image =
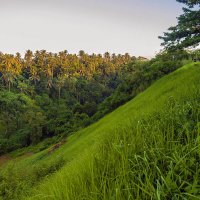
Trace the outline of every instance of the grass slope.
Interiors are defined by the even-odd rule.
[[[196,64],[190,64],[161,79],[131,101],[119,108],[96,123],[70,137],[65,145],[49,155],[46,150],[32,156],[17,163],[12,162],[0,171],[0,177],[7,178],[11,182],[15,182],[11,186],[6,185],[0,186],[2,199],[52,199],[61,200],[65,199],[69,200],[98,199],[171,199],[196,199],[200,197],[199,189],[200,185],[199,181],[200,175],[199,160],[200,146],[199,135],[200,131],[199,127],[200,99],[200,81],[199,77],[200,71],[200,63]],[[41,180],[39,177],[56,171],[57,169],[61,169],[51,176]],[[31,188],[34,182],[35,187]]]

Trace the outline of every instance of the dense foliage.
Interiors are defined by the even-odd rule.
[[[177,1],[185,4],[191,7],[195,6],[196,5],[200,4],[200,0],[177,0]]]
[[[19,53],[13,55],[0,53],[0,154],[19,149],[9,154],[2,156],[4,167],[0,167],[0,199],[98,199],[199,199],[199,180],[200,176],[199,163],[200,156],[199,151],[199,128],[200,98],[199,63],[187,65],[173,73],[179,67],[200,57],[200,50],[186,51],[185,48],[199,45],[200,39],[200,16],[199,9],[194,9],[200,5],[200,0],[176,0],[189,6],[183,9],[185,13],[178,18],[178,25],[169,29],[162,38],[167,51],[163,51],[154,58],[148,61],[141,57],[132,57],[128,54],[122,55],[111,55],[107,52],[103,55],[89,55],[82,51],[78,55],[70,54],[66,51],[55,53],[46,52],[45,50],[33,52],[28,50],[23,58]],[[56,141],[98,120],[98,122],[57,143]],[[126,102],[132,100],[109,115],[104,116]],[[133,99],[131,99],[151,85],[153,85],[140,95]],[[172,73],[153,84],[156,80],[169,73]],[[37,153],[33,155],[33,148],[37,148]],[[11,156],[22,155],[13,160]],[[4,159],[12,160],[5,164]],[[21,150],[20,147],[30,146]],[[52,143],[56,144],[49,148]]]
[[[105,53],[104,56],[100,55],[89,55],[82,51],[77,55],[68,54],[66,50],[57,54],[50,53],[43,50],[34,53],[28,50],[23,59],[19,53],[13,55],[0,53],[0,145],[0,153],[11,150],[37,142],[46,137],[50,137],[62,133],[70,133],[89,123],[89,119],[96,111],[98,104],[111,94],[121,81],[123,72],[126,64],[131,62],[137,59],[128,54],[120,55]]]
[[[82,128],[96,121],[108,113],[129,100],[145,89],[155,80],[173,71],[182,65],[182,60],[190,58],[192,54],[184,51],[180,51],[176,54],[172,54],[165,52],[158,55],[150,61],[144,60],[142,57],[138,58],[132,57],[128,54],[120,55],[105,53],[104,56],[100,55],[89,55],[82,51],[77,55],[69,54],[65,51],[55,54],[44,51],[37,51],[33,54],[29,49],[23,59],[18,52],[16,55],[0,54],[0,148],[0,154],[26,146],[37,143],[45,138],[56,136],[63,137]]]
[[[191,1],[185,0],[176,0],[185,4],[190,7],[188,8],[183,8],[184,13],[178,17],[178,25],[170,27],[168,30],[170,32],[165,32],[163,37],[158,37],[164,41],[162,45],[171,50],[180,49],[191,47],[195,47],[199,45],[200,41],[200,9],[199,11],[200,1],[198,0]],[[195,10],[194,8],[195,5]]]
[[[199,136],[200,92],[199,88],[200,84],[199,76],[200,68],[200,63],[195,64],[190,64],[161,79],[155,83],[145,91],[129,102],[90,126],[70,136],[65,144],[55,151],[49,154],[48,149],[31,156],[25,159],[19,158],[8,163],[0,168],[0,198],[8,200],[21,199],[65,199],[69,200],[86,199],[114,199],[118,200],[129,199],[198,199],[199,195],[199,180],[200,174],[199,165]]]

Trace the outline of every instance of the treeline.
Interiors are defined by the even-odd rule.
[[[13,55],[0,53],[0,154],[5,153],[28,145],[37,143],[45,138],[55,136],[65,136],[82,128],[97,120],[106,114],[127,101],[149,86],[153,81],[181,66],[183,61],[191,58],[195,54],[184,51],[180,51],[175,54],[163,52],[150,61],[144,61],[142,57],[138,58],[132,57],[128,54],[122,55],[109,54],[108,52],[103,55],[89,55],[80,50],[79,55],[70,54],[66,51],[55,53],[46,52],[45,50],[33,52],[28,50],[22,59],[19,53]]]
[[[200,57],[200,50],[191,51],[180,50],[172,52],[168,51],[163,51],[155,56],[156,57],[146,62],[143,62],[136,60],[126,65],[126,69],[125,73],[121,82],[114,92],[100,104],[99,104],[97,113],[93,116],[93,120],[96,120],[108,113],[112,111],[121,105],[127,102],[150,86],[153,82],[167,74],[171,73],[183,65],[193,61]]]
[[[103,55],[89,55],[80,50],[79,55],[70,54],[66,51],[56,53],[46,52],[45,50],[33,52],[28,50],[23,57],[18,53],[15,55],[1,53],[0,56],[0,153],[4,153],[12,150],[38,142],[44,138],[54,136],[61,133],[65,135],[85,126],[90,123],[89,118],[96,112],[98,104],[103,101],[106,97],[110,96],[122,80],[126,64],[132,62],[137,59],[128,54],[122,55],[111,55],[107,52]]]

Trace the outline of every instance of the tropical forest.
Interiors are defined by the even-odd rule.
[[[200,200],[200,0],[155,0],[151,6],[147,0],[104,1],[100,2],[87,0],[85,5],[79,1],[61,0],[57,1],[46,0],[42,3],[38,1],[28,1],[20,0],[18,5],[15,1],[9,2],[1,0],[0,16],[2,27],[11,27],[0,31],[0,200],[171,200]],[[125,49],[122,43],[131,43],[130,39],[122,36],[128,23],[125,19],[138,14],[142,18],[136,18],[142,31],[147,32],[146,36],[139,34],[139,41],[133,40],[146,52],[142,55],[133,44],[136,53],[130,52]],[[62,38],[62,31],[73,33],[70,38],[66,39],[69,43],[69,50],[66,42],[64,49],[58,51],[52,38],[44,42],[36,42],[37,35],[42,38],[42,32],[48,31],[43,27],[48,24],[48,14],[54,15],[56,11],[59,21],[51,19],[51,31],[45,35],[46,39],[53,34],[57,43],[62,46],[59,42]],[[137,9],[155,9],[154,13],[158,21],[155,26],[159,26],[159,20],[166,20],[166,24],[175,24],[158,33],[149,26],[142,25],[143,18]],[[111,47],[117,52],[111,50],[102,52],[101,48],[113,43],[104,43],[100,36],[105,30],[111,33],[104,37],[119,41]],[[102,27],[100,19],[106,21],[107,16],[119,19],[115,25],[110,25],[108,31],[106,26],[110,23],[109,19]],[[63,18],[67,16],[68,8],[71,18],[65,20],[72,20],[68,25],[75,29],[69,31],[69,27],[63,27],[64,23]],[[158,19],[162,9],[167,9],[168,18]],[[157,52],[152,53],[151,48],[155,38],[155,47],[159,42],[159,48]],[[31,42],[29,44],[25,34],[18,35],[18,30],[29,34]],[[83,18],[93,24],[91,29],[82,20]],[[81,32],[76,32],[78,26],[86,28]],[[19,41],[13,42],[11,35],[15,35]],[[136,22],[132,19],[133,31],[138,31],[134,27]],[[99,36],[92,37],[97,28]],[[7,16],[6,12],[12,15],[12,22]],[[70,45],[80,49],[76,53]],[[34,27],[34,21],[38,16],[39,21]],[[153,17],[143,12],[149,20]],[[127,12],[131,9],[135,10],[134,14]],[[92,43],[93,38],[96,42],[94,49]],[[152,30],[154,39],[149,38]],[[169,16],[174,12],[177,18]],[[56,29],[59,25],[63,22],[61,29]],[[39,16],[30,14],[37,11]],[[118,33],[115,32],[114,26],[118,27]],[[77,46],[78,41],[82,41],[81,46]],[[75,24],[78,15],[80,22]],[[91,16],[98,20],[93,21]],[[128,27],[127,32],[132,30]],[[75,37],[77,33],[80,38]]]

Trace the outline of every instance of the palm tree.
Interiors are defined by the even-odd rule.
[[[32,63],[33,56],[33,52],[31,50],[27,50],[24,57],[24,61],[26,65],[26,67],[30,67],[31,61]]]
[[[1,65],[0,69],[1,67],[2,78],[4,82],[5,82],[8,87],[9,92],[11,88],[11,83],[14,81],[15,77],[21,73],[21,64],[20,60],[16,57],[12,56],[14,55],[5,54],[3,57],[1,64]]]
[[[66,77],[64,76],[59,75],[57,78],[56,82],[56,86],[55,86],[58,90],[58,97],[60,100],[61,94],[61,90],[62,88],[65,84]]]
[[[37,82],[38,81],[40,80],[40,75],[39,77],[37,67],[33,66],[30,67],[30,72],[29,77],[30,75],[29,79],[34,82],[35,86]]]
[[[109,52],[105,52],[104,55],[104,59],[105,57],[106,61],[109,61],[110,59],[110,53]]]
[[[85,55],[85,52],[82,50],[79,51],[79,56],[82,57]]]

